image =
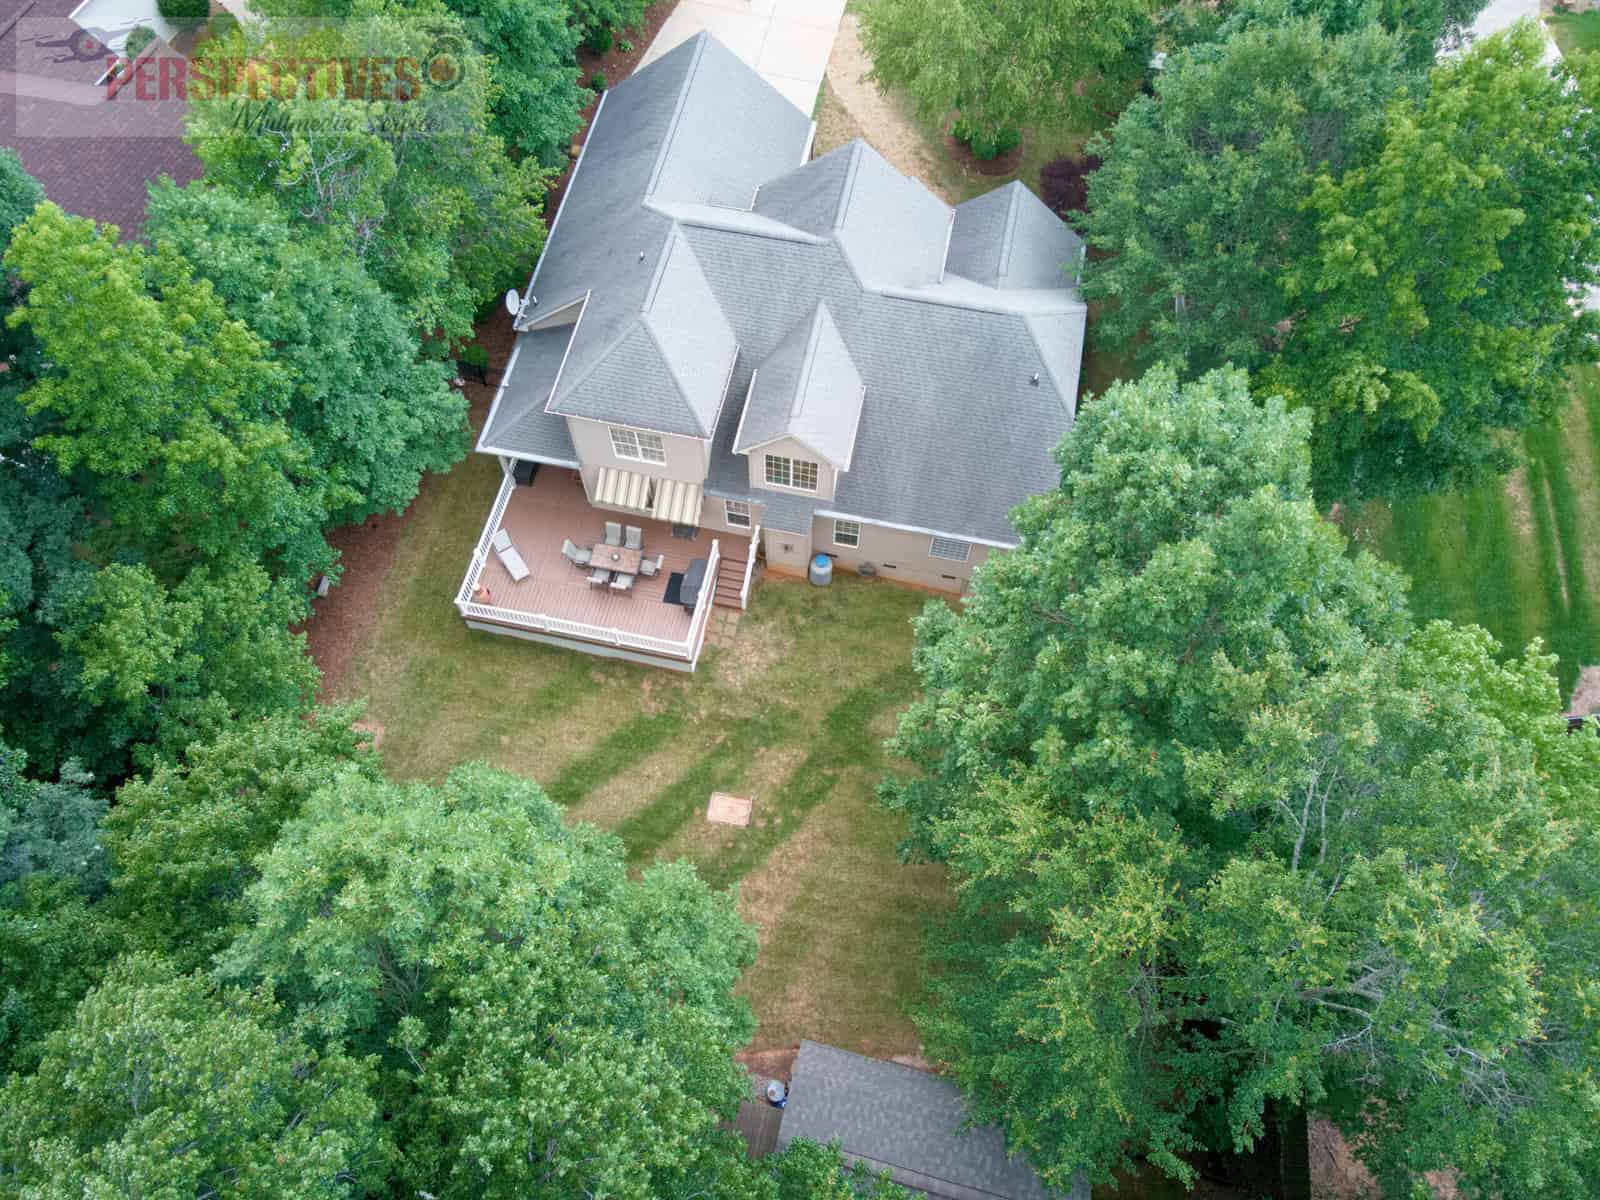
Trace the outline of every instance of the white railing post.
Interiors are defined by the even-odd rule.
[[[752,530],[744,575],[739,595],[739,603],[741,611],[748,608],[748,600],[757,554],[761,527],[757,523]]]

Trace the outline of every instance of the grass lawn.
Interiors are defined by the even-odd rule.
[[[1537,636],[1559,655],[1562,687],[1570,689],[1581,666],[1600,663],[1600,600],[1588,581],[1591,574],[1600,583],[1600,544],[1592,532],[1600,527],[1600,368],[1586,367],[1575,372],[1572,403],[1555,423],[1528,431],[1523,440],[1527,465],[1503,484],[1489,484],[1465,495],[1411,500],[1388,506],[1371,503],[1360,512],[1353,531],[1358,540],[1404,569],[1413,578],[1412,607],[1420,619],[1445,618],[1484,625],[1510,650],[1519,650]]]
[[[740,884],[741,909],[761,929],[761,958],[744,983],[761,1023],[755,1043],[760,1049],[786,1045],[805,1035],[881,1056],[914,1051],[918,1040],[901,1007],[916,989],[918,949],[925,924],[947,901],[939,869],[898,866],[894,853],[901,822],[877,808],[872,792],[886,765],[880,743],[913,693],[910,619],[928,597],[893,585],[842,576],[826,591],[775,577],[761,581],[729,647],[707,649],[697,674],[684,676],[465,629],[450,603],[498,484],[498,463],[474,454],[418,501],[383,590],[389,601],[340,686],[344,695],[369,697],[368,718],[383,725],[383,757],[395,778],[436,779],[457,763],[480,759],[535,779],[576,819],[590,820],[620,835],[633,866],[686,856],[717,886]],[[703,811],[713,789],[755,796],[754,820],[747,830],[706,824]]]
[[[1575,53],[1600,50],[1600,12],[1590,10],[1577,13],[1556,12],[1546,15],[1544,19],[1563,56],[1569,56]]]

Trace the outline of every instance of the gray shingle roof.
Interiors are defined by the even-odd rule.
[[[751,372],[820,301],[825,302],[866,389],[850,473],[839,477],[835,499],[818,504],[820,510],[1007,545],[1017,540],[1007,516],[1026,497],[1057,486],[1060,472],[1050,453],[1072,422],[1083,331],[1083,304],[1062,308],[1054,327],[1036,332],[1024,316],[939,302],[911,290],[891,295],[862,288],[836,243],[808,244],[690,226],[686,233],[741,347],[726,409],[737,410],[749,385]],[[734,424],[725,413],[715,440],[708,488],[725,495],[749,495],[746,462],[733,453]],[[1058,378],[1049,362],[1074,365],[1069,378]]]
[[[802,1041],[793,1071],[788,1100],[777,1141],[781,1149],[797,1136],[824,1143],[837,1138],[844,1152],[875,1170],[888,1169],[896,1181],[948,1200],[1044,1200],[1052,1195],[1024,1160],[1008,1156],[1001,1131],[989,1126],[962,1131],[967,1112],[958,1088],[944,1079],[901,1065],[868,1058],[814,1042]],[[1073,1200],[1088,1200],[1088,1185],[1081,1181],[1072,1190]]]
[[[1084,244],[1081,239],[1052,213],[1037,196],[1019,182],[1015,181],[957,206],[945,269],[986,286],[1002,289],[1060,289],[1076,283]]]
[[[784,437],[793,437],[839,469],[849,471],[863,400],[863,383],[825,303],[819,301],[807,318],[796,326],[758,367],[747,400],[736,452],[745,452]]]
[[[811,134],[809,120],[715,40],[702,33],[607,92],[531,285],[536,314],[588,297],[577,325],[525,334],[479,447],[567,460],[571,444],[554,424],[562,413],[712,440],[707,492],[763,502],[794,523],[801,507],[1005,546],[1016,541],[1007,512],[1022,500],[1059,482],[1051,451],[1073,422],[1086,308],[1055,267],[1080,244],[1025,188],[1008,188],[953,210],[858,141],[795,169]],[[844,433],[823,416],[860,417],[834,499],[820,502],[749,488],[748,463],[733,447],[753,369],[771,359],[749,415],[757,428],[788,411],[823,458],[839,454]],[[821,306],[838,344],[816,358],[817,389],[778,387],[783,339],[812,329]],[[840,398],[858,378],[867,398],[856,411]]]
[[[845,250],[852,267],[864,283],[915,287],[939,280],[952,210],[918,181],[902,176],[872,147],[857,139],[760,186],[753,210],[814,235],[833,236]]]

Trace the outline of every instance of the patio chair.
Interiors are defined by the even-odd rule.
[[[617,572],[610,581],[610,588],[617,591],[631,593],[636,578],[633,574]]]
[[[610,579],[612,573],[608,570],[603,568],[596,568],[588,575],[588,581],[591,586],[605,586]]]
[[[625,547],[630,550],[642,550],[642,528],[628,525],[625,530],[626,534]]]
[[[568,538],[563,541],[562,554],[576,567],[582,568],[590,566],[591,550],[580,548]]]
[[[611,546],[620,546],[622,542],[622,531],[620,523],[608,521],[605,524],[605,544]]]
[[[530,572],[524,561],[511,542],[509,533],[502,528],[494,535],[491,544],[497,556],[513,582],[519,582],[527,578]]]
[[[646,578],[651,578],[658,574],[664,563],[664,553],[660,553],[654,560],[645,559],[641,561],[639,573]]]

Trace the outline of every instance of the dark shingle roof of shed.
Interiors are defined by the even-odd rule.
[[[898,1182],[951,1200],[1047,1200],[1052,1194],[1023,1159],[1008,1155],[1000,1130],[988,1126],[963,1130],[967,1109],[958,1089],[946,1080],[912,1068],[865,1057],[814,1042],[801,1041],[778,1142],[781,1148],[798,1136],[823,1143],[838,1139],[843,1151],[874,1169],[887,1169]],[[1087,1197],[1087,1186],[1074,1187],[1074,1195]]]

